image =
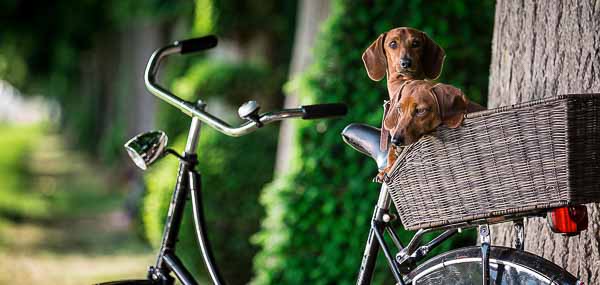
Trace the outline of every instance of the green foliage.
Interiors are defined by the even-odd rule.
[[[443,1],[334,1],[332,14],[324,26],[315,51],[315,64],[305,76],[294,82],[291,88],[300,88],[303,103],[326,102],[346,102],[349,107],[349,115],[343,119],[324,121],[303,121],[296,124],[296,151],[292,169],[287,175],[280,177],[266,188],[261,197],[261,202],[266,208],[267,216],[263,222],[261,232],[253,238],[262,248],[254,263],[256,274],[252,284],[352,284],[355,280],[365,242],[373,206],[377,197],[378,184],[370,183],[377,170],[372,161],[342,143],[338,133],[350,122],[364,122],[376,126],[380,124],[382,113],[381,105],[387,94],[384,82],[376,83],[368,79],[361,60],[362,51],[381,33],[397,26],[408,26],[423,30],[444,47],[448,55],[440,81],[454,84],[462,88],[470,98],[482,102],[486,93],[493,17],[493,1],[454,1],[450,3]],[[446,249],[473,241],[474,234],[463,235],[464,240],[456,239],[445,242],[441,248]],[[375,284],[382,284],[389,274],[376,274]],[[387,266],[381,259],[378,263],[378,271],[387,271]],[[410,238],[406,232],[400,232],[404,239]]]
[[[0,166],[0,215],[18,218],[26,215],[37,217],[45,216],[49,210],[41,194],[30,190],[31,182],[27,176],[26,166],[31,150],[43,132],[41,126],[37,125],[33,126],[20,126],[0,124]]]
[[[121,204],[122,195],[106,190],[105,172],[95,168],[91,169],[89,161],[70,150],[49,128],[48,124],[21,125],[0,123],[0,219],[7,218],[17,221],[34,220],[39,222],[54,221],[63,217],[71,215],[79,216],[97,213]]]
[[[289,40],[285,45],[289,45],[293,38],[293,33],[288,33],[294,26],[296,7],[296,1],[287,1],[267,0],[258,2],[250,0],[221,0],[213,2],[216,14],[216,22],[215,24],[216,32],[225,36],[243,39],[248,39],[252,37],[257,33],[263,33],[283,37],[282,41],[289,37]],[[245,16],[239,17],[242,10]],[[269,25],[264,21],[268,19]],[[282,46],[281,50],[286,50]]]
[[[94,153],[102,153],[102,157],[110,161],[116,158],[115,150],[122,142],[125,126],[117,125],[123,118],[111,113],[123,106],[110,105],[119,100],[113,93],[111,82],[119,79],[94,76],[102,64],[95,62],[90,63],[90,55],[97,54],[103,55],[102,62],[112,64],[113,74],[118,64],[115,42],[119,32],[148,21],[163,22],[191,18],[193,3],[183,0],[176,1],[162,0],[137,1],[131,0],[45,1],[37,2],[8,0],[0,2],[0,78],[8,81],[25,94],[39,94],[53,98],[60,104],[63,126],[71,133],[73,141],[80,147]],[[100,81],[84,86],[89,89],[82,90],[82,81],[89,80]]]
[[[248,241],[251,235],[257,232],[263,211],[258,202],[258,197],[261,187],[272,178],[274,156],[276,140],[276,129],[268,127],[258,132],[241,138],[230,138],[208,128],[203,128],[199,146],[199,164],[198,169],[202,174],[203,197],[209,238],[214,249],[218,265],[222,265],[222,274],[232,284],[244,284],[250,279],[252,258],[258,249]],[[154,166],[145,177],[148,193],[144,201],[144,222],[148,238],[155,247],[159,245],[165,218],[174,186],[177,172],[177,160],[169,156]],[[196,276],[207,276],[195,238],[190,204],[188,205],[181,229],[178,254]],[[177,149],[182,149],[185,144],[185,135],[177,139],[173,146]]]
[[[192,35],[203,35],[211,32],[239,47],[242,53],[248,56],[260,55],[260,61],[267,63],[266,70],[279,75],[270,78],[260,74],[260,78],[281,85],[289,60],[295,17],[296,1],[231,1],[201,0],[195,1],[149,0],[145,1],[127,0],[46,1],[38,3],[8,0],[0,2],[0,78],[10,82],[25,94],[39,94],[56,99],[61,108],[62,127],[77,145],[103,158],[105,162],[114,162],[125,134],[130,129],[125,122],[129,108],[127,97],[131,95],[131,88],[124,88],[138,83],[140,74],[133,74],[131,64],[123,62],[119,57],[127,56],[123,43],[127,42],[123,35],[150,25],[164,27],[164,35],[172,33],[188,33],[180,27],[193,26]],[[161,71],[162,82],[169,83],[168,79],[179,76],[189,62],[183,59],[184,64]],[[281,104],[281,96],[272,96],[270,101]],[[177,65],[169,63],[170,68]]]
[[[253,99],[260,100],[261,98],[267,100],[271,97],[275,96],[282,80],[276,75],[271,74],[266,66],[247,63],[232,63],[226,62],[214,60],[204,60],[190,67],[185,76],[177,79],[174,83],[173,87],[174,92],[188,98],[194,98],[194,95],[204,98],[223,98],[227,104],[234,106],[238,106],[246,101]]]
[[[269,0],[258,1],[250,0],[213,0],[214,32],[223,37],[236,41],[243,48],[247,48],[252,49],[253,39],[257,39],[264,42],[260,43],[262,60],[269,63],[272,68],[282,73],[286,73],[294,37],[294,32],[297,2],[296,0],[289,1]]]
[[[22,1],[1,1],[0,6],[0,30],[2,37],[0,44],[0,53],[17,56],[19,60],[27,63],[27,81],[10,81],[20,89],[43,86],[55,73],[70,76],[77,75],[81,53],[89,50],[101,34],[107,32],[113,32],[123,24],[130,24],[144,20],[171,19],[189,14],[193,5],[187,1],[152,0],[145,1],[127,0],[113,0],[107,1],[91,0],[89,1],[45,1],[37,3]],[[67,94],[53,94],[57,96],[67,96]]]
[[[214,8],[213,1],[209,0],[196,0],[195,7],[195,13],[193,27],[193,33],[198,36],[201,36],[213,33],[215,26],[215,13]]]
[[[186,100],[193,101],[198,98],[207,101],[218,102],[226,106],[239,106],[250,99],[259,101],[265,110],[273,108],[274,99],[279,93],[280,87],[283,80],[282,75],[273,74],[266,66],[248,63],[234,63],[203,59],[191,65],[187,70],[186,74],[174,80],[172,86],[174,93]],[[189,125],[189,119],[181,114],[170,106],[162,104],[158,115],[161,126],[170,132],[183,133]]]
[[[136,1],[136,0],[118,0],[114,1],[109,1],[108,9],[111,17],[111,22],[125,27],[135,22],[144,21],[150,19],[154,21],[169,20],[180,18],[186,19],[190,17],[193,10],[193,3],[190,1],[154,0]]]
[[[10,82],[21,90],[25,88],[40,87],[43,81],[47,80],[54,67],[63,72],[67,72],[77,66],[77,60],[65,56],[72,54],[74,49],[90,47],[91,41],[89,36],[106,27],[106,22],[101,13],[89,13],[93,11],[103,10],[102,1],[72,1],[68,4],[64,1],[58,3],[46,2],[34,3],[22,1],[1,1],[0,6],[0,34],[2,34],[2,41],[0,41],[0,53],[6,53],[9,67],[22,61],[27,63],[26,69],[19,71],[20,76],[14,78],[9,71],[6,75]]]

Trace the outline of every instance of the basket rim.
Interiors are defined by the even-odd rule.
[[[558,101],[575,97],[583,98],[590,97],[599,97],[600,93],[571,93],[567,94],[563,94],[545,98],[514,104],[509,105],[481,111],[465,114],[465,119],[471,119],[480,117],[492,114],[510,111],[514,109],[524,108],[544,104],[553,103]]]

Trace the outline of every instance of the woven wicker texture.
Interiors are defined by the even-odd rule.
[[[597,181],[600,176],[600,94],[573,94],[469,114],[459,129],[438,128],[435,132],[404,148],[390,173],[389,190],[404,225],[408,230],[440,226],[462,222],[572,204],[580,204],[600,201],[600,188]]]

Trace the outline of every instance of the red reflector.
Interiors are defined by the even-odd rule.
[[[566,207],[556,208],[549,211],[547,215],[547,219],[553,232],[557,233],[561,233],[569,235],[574,235],[578,234],[582,231],[587,229],[588,225],[588,221],[587,210],[586,206],[582,205],[578,205]]]

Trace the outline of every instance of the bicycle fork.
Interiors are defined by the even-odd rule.
[[[387,230],[396,246],[401,250],[402,246],[394,231],[390,228],[389,223],[392,219],[389,213],[390,201],[390,195],[387,188],[387,184],[383,183],[380,192],[377,204],[375,207],[371,221],[371,225],[360,268],[356,285],[366,285],[371,284],[378,253],[380,249],[382,249],[397,283],[401,285],[405,284],[402,278],[399,267],[384,240],[383,233]]]

